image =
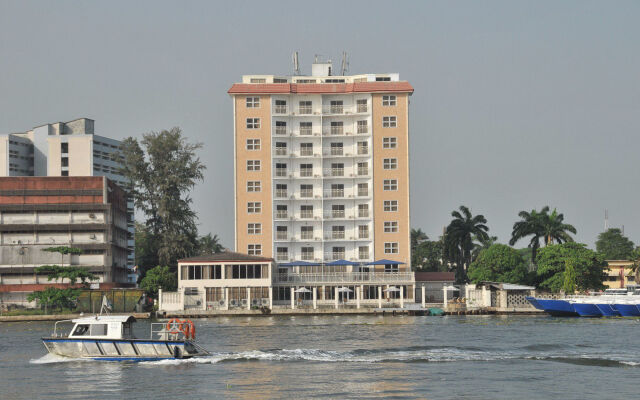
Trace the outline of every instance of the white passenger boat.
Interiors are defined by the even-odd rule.
[[[108,361],[148,361],[168,359],[180,359],[211,355],[204,349],[195,343],[195,326],[190,320],[173,319],[166,323],[151,323],[150,337],[146,339],[134,338],[132,324],[137,320],[132,316],[98,315],[71,320],[66,320],[55,322],[53,336],[41,338],[49,353],[65,357],[89,359]],[[71,331],[67,334],[61,332],[58,325],[64,323],[74,323]]]

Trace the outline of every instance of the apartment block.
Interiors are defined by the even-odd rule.
[[[66,265],[87,267],[100,278],[95,283],[104,289],[128,283],[128,225],[127,194],[117,185],[105,177],[0,177],[0,303],[27,305],[26,297],[31,291],[41,290],[53,284],[65,286],[70,282],[49,282],[47,276],[36,274],[36,268],[43,265]],[[59,246],[68,246],[81,249],[82,253],[78,255],[67,255],[61,258],[60,254],[49,252],[43,249]]]
[[[71,121],[45,124],[24,132],[0,135],[0,176],[60,176],[104,176],[126,190],[129,185],[126,178],[119,173],[120,164],[117,155],[120,145],[120,141],[95,134],[95,121],[87,118],[81,118]],[[127,200],[128,219],[127,223],[129,232],[127,265],[130,271],[128,279],[135,284],[138,275],[134,272],[134,208],[132,199]]]
[[[291,76],[253,75],[245,76],[229,90],[234,102],[236,250],[250,254],[272,257],[279,262],[304,261],[323,263],[344,259],[362,263],[384,258],[398,261],[410,268],[409,185],[408,149],[409,145],[409,97],[414,91],[408,82],[399,80],[398,74],[371,74],[347,76],[331,76],[331,63],[314,63],[311,76]]]

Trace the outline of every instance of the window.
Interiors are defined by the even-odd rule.
[[[367,225],[359,225],[358,228],[358,238],[361,239],[367,239],[369,236],[369,226]]]
[[[248,249],[247,254],[250,255],[261,255],[262,253],[262,249],[261,244],[248,244]]]
[[[374,79],[378,82],[385,81],[391,81],[391,78],[389,77],[385,77],[379,76]]]
[[[287,218],[288,216],[288,206],[286,205],[277,205],[276,208],[276,218]]]
[[[275,134],[278,135],[285,135],[287,132],[287,123],[284,121],[276,121],[275,126]]]
[[[90,335],[93,336],[106,336],[107,334],[108,328],[108,324],[91,324],[90,327]]]
[[[358,183],[357,188],[358,192],[358,196],[368,196],[368,184],[366,183]]]
[[[276,184],[276,197],[287,197],[287,184]]]
[[[343,133],[343,129],[344,123],[340,121],[334,121],[330,123],[331,129],[331,135],[342,135]]]
[[[246,107],[249,108],[259,108],[260,106],[260,97],[247,97],[246,100]]]
[[[67,170],[63,171],[61,171],[61,176],[69,176],[69,171]]]
[[[397,146],[397,138],[395,137],[383,137],[383,148],[386,149],[395,149]]]
[[[357,175],[360,176],[364,176],[368,175],[368,162],[358,162],[357,165]]]
[[[345,247],[332,247],[332,258],[336,260],[345,258]]]
[[[286,83],[289,81],[285,78],[273,78],[273,83]]]
[[[276,142],[275,146],[276,150],[275,154],[278,155],[286,155],[287,153],[287,143],[285,142]]]
[[[276,256],[277,260],[282,261],[288,260],[288,248],[286,247],[277,247],[276,250]]]
[[[396,221],[385,221],[384,224],[384,232],[387,233],[393,233],[398,232],[398,222]]]
[[[330,175],[335,177],[344,176],[344,163],[332,163],[331,166],[331,171]]]
[[[259,129],[260,127],[260,118],[247,118],[246,121],[246,128],[249,129]]]
[[[313,164],[300,164],[300,176],[303,177],[311,177],[313,174]]]
[[[264,78],[251,78],[250,81],[250,83],[266,83],[266,79]]]
[[[395,179],[385,179],[383,182],[383,190],[386,191],[393,191],[397,190],[397,180]]]
[[[275,176],[278,177],[286,177],[287,173],[287,164],[285,163],[276,163],[275,166]]]
[[[306,198],[310,198],[313,197],[313,185],[309,184],[301,184],[300,187],[300,197]]]
[[[299,104],[299,113],[302,114],[311,114],[312,112],[312,102],[310,101],[300,101]]]
[[[260,171],[261,167],[261,161],[259,160],[247,160],[247,171]]]
[[[300,208],[300,213],[301,213],[300,217],[303,218],[313,218],[313,206],[311,205],[301,205]]]
[[[344,197],[344,184],[331,184],[331,188],[330,197]]]
[[[369,258],[369,247],[367,246],[359,246],[358,250],[359,252],[359,259],[365,259]]]
[[[302,226],[301,229],[301,238],[304,240],[309,240],[313,239],[313,227],[311,226]]]
[[[330,111],[331,113],[335,113],[342,114],[344,110],[343,107],[343,101],[338,100],[334,101],[332,101],[334,100],[330,101]]]
[[[398,242],[385,242],[384,245],[384,253],[387,254],[397,254],[398,252]]]
[[[288,227],[286,226],[277,226],[276,229],[276,239],[279,240],[286,240],[288,236]]]
[[[361,218],[368,218],[369,216],[369,208],[368,204],[359,204],[358,207],[358,217]]]
[[[275,104],[274,113],[277,114],[285,114],[287,111],[287,102],[284,100],[275,100]]]
[[[386,170],[392,170],[397,169],[397,159],[395,158],[387,158],[383,159],[383,168]]]
[[[368,133],[368,124],[367,120],[360,120],[362,121],[357,121],[357,133],[360,134],[364,134]]]
[[[64,142],[62,143],[61,144],[61,153],[68,153],[68,147],[69,149],[68,142]]]
[[[343,143],[341,142],[335,142],[330,144],[330,154],[333,155],[343,155]]]
[[[304,260],[312,260],[314,257],[314,248],[312,247],[302,247],[301,250],[301,259]]]
[[[261,234],[261,223],[249,223],[248,226],[248,234]]]
[[[247,139],[246,144],[247,151],[248,150],[260,150],[261,146],[261,142],[260,139]]]
[[[295,82],[297,83],[304,84],[316,83],[316,80],[314,79],[299,79]]]
[[[227,265],[227,275],[231,277],[231,279],[262,279],[262,274],[263,266],[259,264],[250,264],[248,265]],[[245,296],[246,299],[246,293]]]
[[[384,207],[384,211],[387,212],[397,212],[398,210],[398,201],[396,200],[387,200],[389,201],[384,201],[383,205]]]
[[[356,101],[357,105],[357,112],[360,113],[367,112],[368,110],[367,103],[367,99],[360,99]]]
[[[345,237],[345,227],[343,226],[332,226],[332,234],[331,238],[334,239],[344,239]]]
[[[312,156],[313,154],[313,143],[301,143],[300,146],[300,155],[303,156]]]
[[[368,153],[368,142],[364,141],[359,141],[361,142],[357,142],[357,154],[360,155],[367,155]]]
[[[383,118],[383,127],[388,128],[397,127],[397,117],[395,116],[386,116],[384,117]]]
[[[248,202],[247,205],[247,212],[251,214],[257,213],[261,213],[261,202]]]
[[[330,216],[333,218],[344,218],[345,216],[345,206],[343,205],[332,205],[332,208]]]
[[[299,126],[300,128],[300,135],[312,135],[312,126],[313,126],[312,122],[300,122]]]
[[[399,272],[399,269],[397,264],[385,264],[385,267],[384,272],[386,273],[390,273]]]
[[[247,192],[260,192],[261,190],[261,182],[259,181],[248,181],[247,184]]]
[[[383,96],[382,97],[382,105],[385,106],[396,106],[396,96],[394,95],[385,95]]]

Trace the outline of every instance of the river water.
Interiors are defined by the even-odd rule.
[[[545,316],[455,316],[439,317],[380,316],[274,316],[256,317],[216,318],[196,321],[198,342],[213,353],[211,357],[198,360],[163,361],[143,363],[127,363],[66,360],[48,355],[39,338],[51,333],[54,322],[0,323],[0,399],[63,398],[90,398],[113,399],[131,398],[178,399],[222,398],[239,399],[274,398],[374,398],[378,397],[448,399],[575,399],[640,398],[640,341],[638,336],[640,321],[636,319],[608,319],[556,318]],[[135,332],[140,337],[146,336],[150,322],[139,321]]]

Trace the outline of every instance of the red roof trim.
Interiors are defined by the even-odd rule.
[[[230,94],[279,94],[302,93],[318,94],[323,93],[361,93],[380,92],[413,93],[414,89],[407,81],[400,82],[368,82],[350,83],[328,84],[292,84],[288,83],[266,84],[250,84],[238,83],[233,85],[228,92]]]

